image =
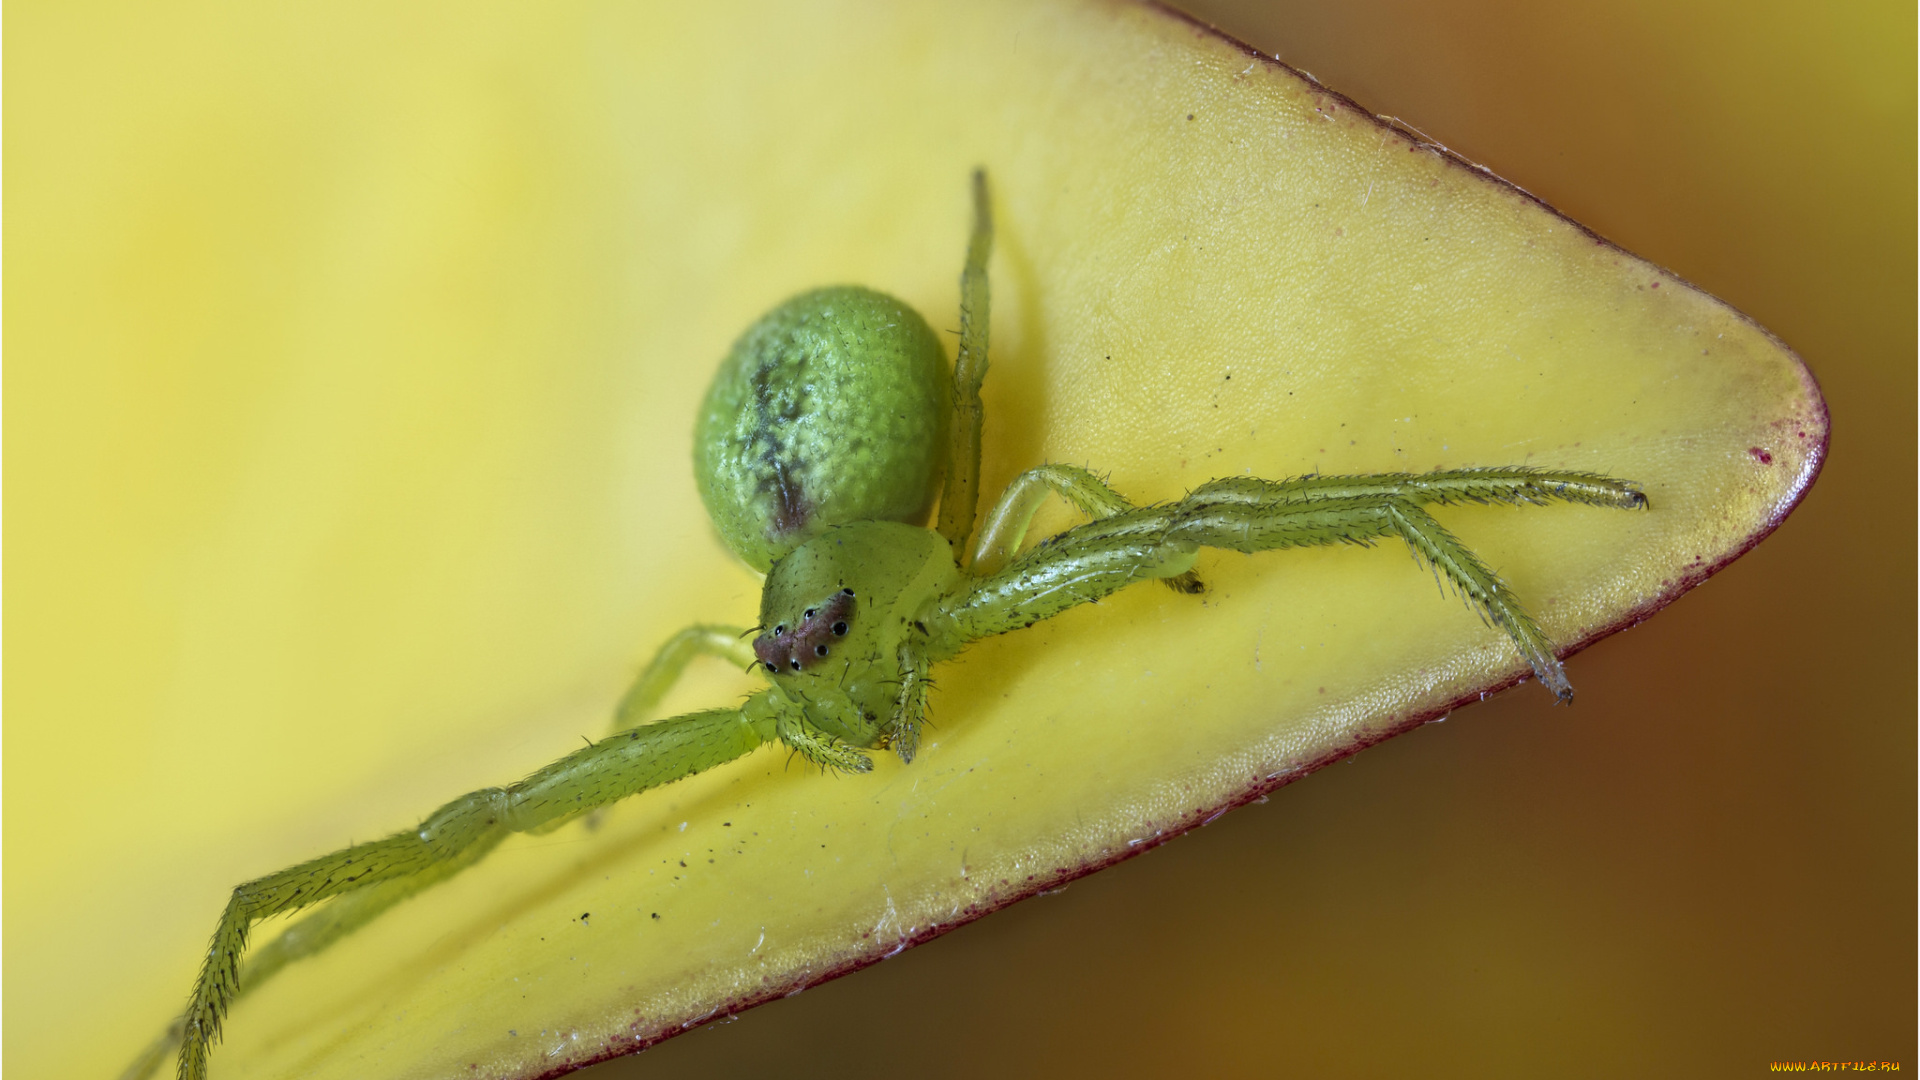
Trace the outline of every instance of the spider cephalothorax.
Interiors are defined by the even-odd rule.
[[[1216,479],[1169,503],[1136,507],[1086,468],[1043,464],[1019,476],[996,501],[975,538],[991,231],[985,174],[974,174],[975,225],[963,271],[960,352],[950,374],[938,338],[907,304],[863,287],[818,288],[778,306],[743,335],[723,364],[698,418],[694,456],[700,491],[723,541],[747,564],[766,573],[757,632],[721,625],[692,625],[670,638],[617,707],[613,734],[509,786],[472,792],[435,811],[417,828],[335,852],[236,888],[179,1025],[181,1079],[200,1080],[230,1001],[287,961],[317,950],[397,901],[472,864],[510,832],[547,830],[599,807],[778,743],[828,771],[867,772],[870,750],[889,748],[911,763],[926,707],[930,668],[984,637],[1011,632],[1139,582],[1155,579],[1195,593],[1194,561],[1202,547],[1247,552],[1398,537],[1509,638],[1543,684],[1565,701],[1572,692],[1551,644],[1503,582],[1424,509],[1453,502],[1536,504],[1556,500],[1627,509],[1647,505],[1635,485],[1590,473],[1495,467],[1408,474]],[[705,653],[760,671],[771,684],[738,705],[650,722],[652,711],[686,664]],[[332,898],[331,906],[263,949],[244,972],[239,963],[254,922]],[[1029,548],[1023,542],[1036,509],[1055,494],[1092,519]],[[937,528],[923,526],[938,494]]]

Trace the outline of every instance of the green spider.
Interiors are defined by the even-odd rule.
[[[1135,507],[1087,469],[1054,463],[1025,472],[1000,496],[974,540],[989,302],[986,268],[993,233],[984,172],[973,174],[974,223],[963,272],[959,356],[950,375],[943,347],[923,318],[898,300],[861,287],[809,291],[773,309],[737,342],[708,393],[696,426],[695,467],[702,498],[727,546],[766,577],[758,627],[692,626],[671,638],[617,706],[613,734],[507,787],[478,790],[442,806],[414,829],[344,849],[238,886],[224,911],[185,1013],[128,1074],[149,1072],[178,1038],[178,1077],[201,1080],[230,1003],[291,961],[319,950],[402,899],[471,865],[511,832],[545,831],[618,800],[696,774],[775,742],[825,770],[865,773],[877,748],[912,761],[926,713],[930,669],[981,638],[1021,629],[1140,581],[1159,580],[1185,593],[1203,591],[1192,567],[1202,546],[1245,552],[1401,537],[1485,618],[1505,631],[1540,681],[1564,702],[1573,694],[1552,645],[1504,583],[1422,507],[1458,501],[1540,504],[1553,499],[1626,509],[1648,505],[1636,485],[1592,473],[1493,468],[1270,481],[1247,477],[1212,480],[1172,503]],[[761,671],[770,685],[736,706],[645,722],[689,662],[715,654]],[[1021,551],[1029,522],[1050,493],[1064,497],[1092,520]],[[333,898],[330,903],[240,963],[253,923]],[[924,526],[938,492],[938,527]]]

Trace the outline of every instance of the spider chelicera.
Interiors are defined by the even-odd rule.
[[[1424,509],[1451,502],[1543,503],[1554,499],[1630,510],[1648,505],[1636,485],[1592,473],[1492,467],[1405,474],[1216,479],[1169,503],[1136,507],[1087,469],[1056,463],[1029,470],[1007,487],[974,537],[988,321],[987,261],[993,233],[985,173],[973,174],[974,223],[963,272],[959,355],[950,373],[944,348],[922,317],[897,299],[860,287],[808,291],[773,309],[738,340],[708,393],[696,427],[695,466],[701,495],[725,543],[766,578],[757,628],[694,625],[671,638],[617,706],[613,734],[506,787],[470,792],[432,813],[416,828],[338,851],[238,886],[223,913],[185,1013],[145,1060],[153,1065],[179,1037],[178,1077],[201,1080],[229,1004],[289,961],[317,951],[406,896],[459,872],[512,832],[543,831],[618,800],[725,763],[772,742],[828,770],[865,773],[877,748],[912,761],[925,714],[930,669],[981,638],[1017,630],[1140,581],[1157,580],[1186,593],[1203,591],[1192,567],[1202,546],[1247,552],[1399,537],[1514,643],[1539,680],[1564,702],[1573,694],[1552,645],[1505,584]],[[715,654],[761,671],[770,685],[737,705],[647,723],[651,711],[693,658]],[[1062,496],[1092,520],[1022,551],[1027,525],[1049,495]],[[240,964],[253,923],[330,899],[326,905]],[[937,527],[922,527],[938,494]]]

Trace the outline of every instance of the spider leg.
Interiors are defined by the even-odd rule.
[[[1412,476],[1406,488],[1423,503],[1446,503],[1464,501],[1544,504],[1554,500],[1619,509],[1646,509],[1650,504],[1637,484],[1587,472],[1543,470],[1521,467],[1453,469]]]
[[[1133,508],[1133,505],[1091,472],[1073,465],[1049,464],[1025,471],[1009,484],[983,522],[967,566],[976,577],[998,572],[1016,555],[1024,540],[1032,519],[1049,494],[1058,494],[1092,519],[1099,520]]]
[[[510,787],[481,789],[447,803],[414,829],[343,849],[236,887],[221,919],[184,1015],[178,1073],[180,1080],[204,1080],[208,1053],[218,1039],[225,1013],[242,988],[239,963],[252,925],[263,918],[295,911],[329,898],[391,886],[395,891],[359,902],[331,926],[316,926],[311,941],[334,939],[420,887],[458,872],[509,832],[528,831],[702,771],[741,756],[775,737],[773,717],[745,707],[690,714],[622,732],[568,755]]]
[[[1422,505],[1468,502],[1542,505],[1555,500],[1620,509],[1643,509],[1649,504],[1637,485],[1592,473],[1506,467],[1445,470],[1421,474],[1401,473],[1344,476],[1317,475],[1278,481],[1238,478],[1213,481],[1195,490],[1191,497],[1241,498],[1269,507],[1336,503],[1342,500],[1397,497]]]
[[[1506,632],[1542,684],[1562,703],[1570,702],[1574,691],[1549,639],[1523,608],[1508,586],[1470,550],[1460,543],[1426,511],[1410,503],[1398,502],[1387,505],[1385,514],[1415,554],[1450,580],[1469,604]]]
[[[1095,521],[1135,508],[1133,504],[1089,471],[1072,465],[1050,464],[1023,472],[1008,486],[983,523],[967,568],[977,577],[992,574],[1004,567],[1017,554],[1035,515],[1049,493],[1058,494]],[[1194,594],[1204,591],[1204,586],[1192,571],[1160,579],[1177,591]]]
[[[1474,476],[1482,470],[1464,470],[1457,473],[1369,478],[1317,477],[1275,483],[1251,478],[1218,480],[1202,486],[1173,508],[1186,514],[1173,531],[1203,545],[1249,551],[1337,542],[1365,542],[1389,533],[1400,535],[1418,557],[1444,576],[1478,613],[1506,632],[1538,678],[1563,703],[1574,694],[1551,643],[1503,581],[1418,504],[1464,498],[1485,501],[1542,501],[1559,495],[1525,470],[1497,470],[1505,477]],[[1582,485],[1563,484],[1581,501],[1628,507],[1645,506],[1644,497],[1630,485],[1584,474],[1560,474],[1562,478],[1580,476]]]
[[[497,827],[492,834],[469,847],[459,858],[447,860],[409,877],[395,879],[342,895],[295,922],[282,933],[251,951],[240,968],[234,1002],[247,996],[293,962],[319,953],[402,901],[456,875],[491,851],[508,831]],[[182,1038],[185,1018],[181,1016],[166,1028],[122,1074],[120,1080],[143,1080],[157,1071],[162,1061],[175,1054]]]
[[[750,631],[733,626],[698,624],[682,629],[662,645],[622,698],[615,711],[612,731],[616,733],[636,727],[645,722],[695,658],[702,656],[714,656],[728,661],[743,671],[758,664],[751,645],[745,638]]]
[[[991,249],[993,228],[985,170],[976,169],[972,176],[974,221],[961,281],[961,332],[953,380],[953,415],[950,428],[945,477],[939,510],[938,531],[957,551],[963,551],[973,527],[977,504],[983,410],[979,392],[988,364],[990,296],[986,266]]]
[[[929,662],[951,656],[971,640],[1021,628],[1144,579],[1171,577],[1189,570],[1199,546],[1247,552],[1338,543],[1369,543],[1389,535],[1400,535],[1415,553],[1447,578],[1477,611],[1506,632],[1542,682],[1564,702],[1572,692],[1550,643],[1499,577],[1420,508],[1420,503],[1462,500],[1529,502],[1558,498],[1624,508],[1645,506],[1645,499],[1633,485],[1590,474],[1546,474],[1523,470],[1460,470],[1445,474],[1299,478],[1286,481],[1234,478],[1212,481],[1179,502],[1124,511],[1059,534],[992,574],[972,579],[937,607],[926,651]]]
[[[890,746],[909,765],[917,752],[920,730],[925,721],[927,696],[932,683],[930,676],[931,661],[923,649],[908,643],[899,649],[899,668],[901,675],[901,685],[892,719]]]
[[[498,827],[489,838],[474,842],[460,858],[443,860],[411,876],[388,881],[339,896],[334,901],[298,920],[280,935],[253,950],[239,970],[234,1000],[244,997],[293,961],[314,955],[368,923],[394,905],[454,875],[489,852],[510,830]],[[612,733],[630,730],[645,722],[695,657],[716,656],[744,668],[756,662],[750,644],[743,640],[747,631],[735,627],[703,624],[684,628],[662,645],[623,697],[615,711]],[[122,1080],[141,1080],[153,1073],[181,1042],[184,1020],[178,1020],[159,1036],[122,1075]],[[567,817],[552,820],[535,831],[547,831],[571,820]]]
[[[510,833],[506,828],[497,828],[471,845],[459,857],[447,859],[411,876],[387,881],[343,895],[290,925],[283,933],[253,950],[239,971],[239,996],[246,995],[294,961],[318,953],[368,923],[394,905],[445,880],[479,861]]]

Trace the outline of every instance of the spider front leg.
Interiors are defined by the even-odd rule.
[[[351,890],[298,920],[273,939],[250,952],[234,978],[227,1005],[253,991],[291,963],[319,953],[404,900],[454,876],[481,858],[511,831],[502,825],[470,844],[456,856],[443,857],[417,872]],[[753,664],[752,646],[743,639],[748,632],[735,627],[699,624],[682,629],[662,646],[627,691],[616,710],[612,728],[613,735],[642,726],[694,658],[713,655],[743,668]],[[122,1080],[145,1080],[182,1042],[186,1019],[178,1018],[122,1073]],[[537,832],[549,831],[572,820],[573,815],[561,815],[531,830]],[[599,810],[588,813],[590,823],[598,816]]]
[[[293,923],[278,936],[248,953],[236,977],[237,988],[229,1005],[259,988],[291,963],[316,954],[364,926],[400,902],[458,874],[490,852],[508,833],[502,828],[468,847],[458,858],[451,858],[409,877],[397,878],[341,895]],[[157,1072],[167,1056],[175,1056],[182,1043],[186,1021],[184,1016],[175,1019],[122,1073],[119,1080],[143,1080]]]
[[[1189,569],[1200,546],[1247,552],[1336,543],[1368,544],[1394,534],[1450,581],[1476,610],[1507,633],[1540,680],[1563,702],[1573,695],[1552,646],[1504,582],[1421,508],[1422,503],[1571,501],[1618,508],[1643,508],[1648,504],[1635,485],[1595,474],[1521,469],[1467,469],[1432,473],[1349,477],[1310,477],[1278,482],[1243,477],[1212,481],[1176,503],[1128,510],[1061,533],[994,574],[973,579],[940,605],[933,617],[929,660],[940,660],[979,638],[1019,629],[1144,579],[1172,577]]]
[[[240,991],[239,966],[251,927],[261,919],[298,910],[335,896],[349,901],[374,889],[389,892],[350,907],[348,922],[355,926],[402,896],[467,866],[508,833],[533,830],[730,761],[775,738],[776,711],[752,709],[761,694],[742,709],[722,709],[688,715],[625,731],[575,752],[509,787],[478,790],[446,804],[414,829],[344,849],[236,887],[220,921],[183,1018],[178,1074],[180,1080],[203,1080],[210,1046],[218,1040],[225,1013]],[[339,936],[323,927],[321,937]]]

